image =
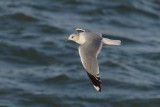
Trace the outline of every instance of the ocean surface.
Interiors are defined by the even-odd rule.
[[[160,0],[0,0],[0,107],[160,107]],[[81,28],[90,29],[102,33],[103,36],[112,39],[118,39],[122,41],[121,46],[104,46],[98,57],[98,59],[102,84],[102,92],[97,92],[92,85],[87,76],[84,70],[79,57],[78,50],[79,45],[73,42],[66,43],[65,41],[71,33],[74,33],[76,28]]]

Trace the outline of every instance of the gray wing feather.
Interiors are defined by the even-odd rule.
[[[99,73],[99,69],[97,61],[97,58],[98,52],[101,47],[100,44],[101,46],[101,40],[94,40],[96,41],[87,42],[80,46],[79,48],[79,52],[82,64],[86,71],[88,76],[96,89],[99,91],[101,91],[101,83]]]
[[[76,29],[77,33],[88,32],[92,33],[92,35],[96,35],[100,37],[102,37],[102,34],[101,33],[92,31],[87,29],[82,29],[78,28]]]
[[[85,30],[83,29],[78,28],[76,29],[77,33],[85,32]]]

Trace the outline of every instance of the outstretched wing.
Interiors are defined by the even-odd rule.
[[[86,70],[87,74],[97,91],[101,91],[101,82],[99,72],[99,67],[97,61],[97,56],[101,48],[101,42],[100,40],[96,40],[98,41],[87,42],[80,46],[79,49],[80,58],[84,68]]]
[[[76,29],[77,33],[85,32],[85,30],[83,29],[78,28]]]
[[[100,37],[102,37],[102,34],[101,33],[92,31],[87,29],[82,29],[78,28],[76,29],[77,33],[88,32],[89,32]]]

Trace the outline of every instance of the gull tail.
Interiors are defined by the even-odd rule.
[[[107,38],[103,38],[102,41],[103,41],[103,45],[121,45],[121,40],[112,40]]]

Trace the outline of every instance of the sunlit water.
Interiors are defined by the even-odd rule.
[[[159,107],[160,105],[160,0],[84,0],[18,0],[0,0],[0,107]],[[77,49],[79,45],[72,42],[66,43],[64,41],[71,33],[75,32],[75,28],[85,28],[94,30],[102,33],[104,37],[115,39],[119,39],[123,42],[121,46],[104,46],[98,58],[102,83],[102,92],[97,92],[90,82],[82,66]]]

